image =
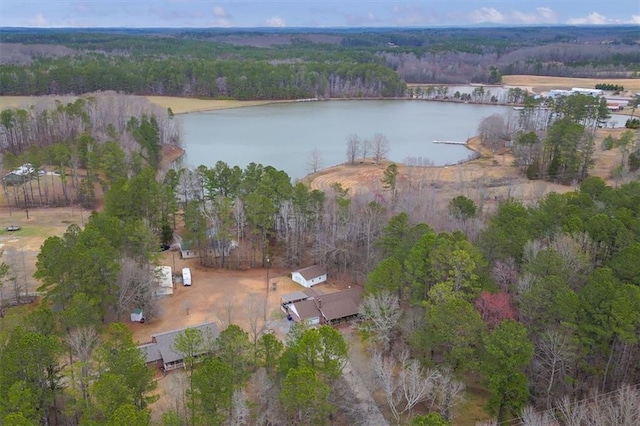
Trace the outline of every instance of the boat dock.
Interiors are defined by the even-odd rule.
[[[438,144],[444,144],[461,145],[465,145],[468,143],[459,141],[441,140],[434,140],[433,143]]]

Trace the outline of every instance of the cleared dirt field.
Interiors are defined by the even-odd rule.
[[[640,79],[616,79],[594,78],[580,78],[558,77],[539,76],[529,75],[507,75],[502,78],[503,84],[509,86],[530,87],[536,92],[547,91],[553,89],[570,89],[574,87],[590,88],[594,88],[596,84],[603,83],[611,83],[621,85],[628,91],[636,92],[640,91]]]
[[[29,209],[29,217],[27,218],[26,211],[14,208],[0,207],[0,250],[9,251],[13,249],[17,254],[18,262],[16,266],[18,279],[23,290],[31,292],[36,290],[39,284],[33,277],[37,255],[44,240],[50,236],[62,235],[71,224],[81,225],[88,217],[90,212],[86,210],[82,210],[77,207],[71,208],[49,208]],[[21,227],[20,231],[9,232],[5,230],[8,225],[17,225]],[[3,294],[10,296],[11,290],[8,283],[3,287]]]

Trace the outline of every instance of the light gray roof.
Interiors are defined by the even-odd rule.
[[[174,351],[174,345],[176,337],[181,333],[188,328],[197,329],[201,331],[206,343],[206,341],[215,339],[219,336],[220,332],[216,324],[212,322],[198,325],[156,334],[152,335],[152,338],[156,345],[164,363],[168,363],[178,361],[182,359],[183,355]],[[202,352],[194,355],[199,355],[205,352],[204,347]]]
[[[310,280],[321,276],[327,274],[327,270],[323,266],[317,265],[314,265],[301,269],[297,271],[305,280]]]
[[[305,293],[301,291],[295,291],[297,292],[282,295],[281,298],[283,303],[288,303],[307,299],[309,296]]]
[[[154,362],[162,359],[162,357],[156,343],[150,343],[138,346],[138,347],[143,353],[145,357],[146,363]]]

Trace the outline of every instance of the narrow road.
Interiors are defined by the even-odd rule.
[[[355,408],[363,415],[362,424],[369,426],[385,426],[390,424],[385,418],[382,413],[370,390],[376,389],[377,385],[371,375],[370,360],[366,353],[359,336],[349,328],[342,330],[343,334],[349,345],[349,358],[343,370],[343,376],[350,389],[355,396],[358,402]]]
[[[343,376],[358,401],[356,408],[359,413],[362,413],[363,417],[363,424],[373,426],[380,426],[389,425],[389,423],[384,417],[380,411],[376,403],[359,373],[353,368],[351,362],[348,361],[343,370]]]

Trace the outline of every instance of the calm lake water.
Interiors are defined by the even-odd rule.
[[[346,162],[346,139],[351,134],[356,134],[362,138],[370,138],[377,133],[385,134],[390,143],[389,160],[404,163],[408,157],[428,159],[436,165],[454,164],[469,157],[472,152],[463,146],[433,144],[434,140],[465,141],[476,134],[478,125],[483,118],[495,113],[506,113],[512,107],[435,102],[383,100],[379,101],[350,101],[298,102],[185,114],[180,116],[183,124],[187,164],[194,167],[201,165],[211,167],[219,160],[244,168],[250,162],[261,163],[286,171],[292,179],[301,178],[310,172],[309,160],[313,151],[317,149],[322,157],[322,168]]]

